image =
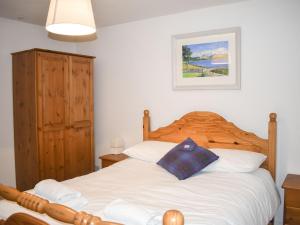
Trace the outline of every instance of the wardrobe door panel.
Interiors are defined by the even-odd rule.
[[[39,109],[41,118],[39,118],[39,125],[44,129],[59,128],[64,129],[66,122],[66,116],[68,109],[66,104],[68,103],[67,89],[68,75],[68,60],[67,56],[51,53],[46,53],[38,53],[38,76],[39,105]]]
[[[65,157],[65,178],[68,179],[78,176],[87,174],[93,171],[92,170],[91,166],[93,163],[93,159],[90,153],[91,145],[91,133],[89,127],[84,127],[82,128],[72,128],[67,131],[67,135],[68,137],[66,142]]]
[[[43,161],[42,165],[44,173],[42,179],[47,179],[51,178],[60,181],[64,180],[64,131],[48,131],[43,133]]]
[[[92,84],[93,86],[92,79],[92,61],[87,58],[71,56],[70,61],[72,70],[70,76],[70,124],[74,126],[80,127],[85,126],[90,126],[92,118],[91,112],[92,110]]]

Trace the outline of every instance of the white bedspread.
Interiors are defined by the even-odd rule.
[[[89,204],[82,210],[96,215],[103,216],[103,210],[105,206],[115,199],[123,199],[131,203],[142,206],[161,215],[168,209],[177,209],[184,213],[186,225],[266,225],[273,218],[279,205],[279,198],[273,181],[268,171],[260,169],[253,173],[236,173],[212,172],[200,173],[188,179],[181,181],[155,164],[150,163],[134,159],[127,159],[114,165],[88,175],[62,182],[72,188],[79,191],[88,199]],[[23,209],[14,203],[3,200],[0,203],[0,217],[6,218],[11,214],[18,211],[29,212],[28,210]],[[58,224],[47,216],[31,212],[31,214],[42,219],[46,220],[51,224]]]

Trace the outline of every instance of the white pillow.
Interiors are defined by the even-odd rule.
[[[129,156],[130,157],[137,159],[155,163],[159,161],[164,155],[177,145],[179,144],[177,143],[168,142],[156,141],[144,141],[124,150],[123,153]]]
[[[208,149],[214,153],[219,156],[219,159],[209,165],[202,170],[203,171],[207,171],[211,172],[215,171],[232,172],[252,172],[258,169],[261,165],[266,159],[267,158],[264,154],[253,152],[242,150],[219,149],[215,148],[216,149]]]
[[[258,169],[261,165],[267,158],[264,154],[242,150],[237,150],[216,148],[208,149],[220,157],[219,159],[207,166],[202,171],[212,172],[216,171],[227,172],[252,172]],[[179,143],[166,142],[158,141],[144,141],[124,150],[123,153],[133,158],[149,162],[156,163],[168,152]]]

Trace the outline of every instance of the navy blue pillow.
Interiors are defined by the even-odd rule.
[[[212,152],[206,149],[199,146],[190,138],[189,138],[184,141],[176,146],[172,149],[156,163],[174,175],[180,180],[183,180],[189,177],[198,172],[219,158],[219,157]]]

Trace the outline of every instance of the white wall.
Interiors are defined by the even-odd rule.
[[[32,48],[41,48],[66,51],[71,52],[75,52],[76,48],[75,44],[54,41],[48,38],[44,27],[32,25],[28,24],[0,18],[0,31],[1,29],[0,38],[0,111],[1,109],[0,118],[0,183],[3,183],[15,186],[15,172],[14,155],[13,132],[13,115],[12,92],[12,66],[11,53]]]
[[[43,27],[36,26],[0,18],[0,107],[1,111],[0,122],[0,181],[11,185],[15,185],[13,146],[12,90],[11,61],[10,53],[36,47],[73,52],[75,51],[96,56],[95,71],[95,128],[96,156],[109,152],[109,143],[112,137],[123,136],[128,147],[142,139],[141,121],[143,109],[147,108],[151,110],[153,128],[165,125],[187,112],[194,110],[208,110],[217,112],[246,130],[255,132],[263,137],[267,137],[267,125],[268,113],[272,111],[278,113],[278,148],[277,181],[279,189],[285,174],[289,172],[300,173],[300,152],[298,148],[300,144],[300,134],[298,130],[300,123],[298,116],[300,112],[300,76],[299,71],[300,47],[300,13],[300,0],[252,0],[240,3],[210,8],[103,28],[99,29],[98,40],[89,43],[77,45],[54,41],[47,38],[47,34]],[[171,84],[171,35],[231,27],[240,26],[242,30],[242,90],[173,91]]]
[[[109,152],[109,142],[113,136],[123,136],[128,146],[140,141],[142,137],[141,117],[143,109],[148,108],[151,112],[153,128],[165,125],[187,112],[195,110],[207,110],[217,112],[246,130],[255,132],[263,137],[267,137],[268,112],[278,112],[278,127],[277,180],[278,188],[282,194],[280,186],[287,172],[300,173],[300,134],[299,130],[300,124],[299,116],[300,112],[300,74],[299,70],[300,48],[300,13],[300,0],[252,0],[240,3],[198,10],[103,28],[98,30],[98,40],[77,46],[78,52],[97,56],[95,67],[95,126],[96,156]],[[241,26],[242,34],[242,86],[241,90],[217,90],[173,91],[171,84],[171,35],[231,27]],[[282,208],[278,214],[281,221]]]

